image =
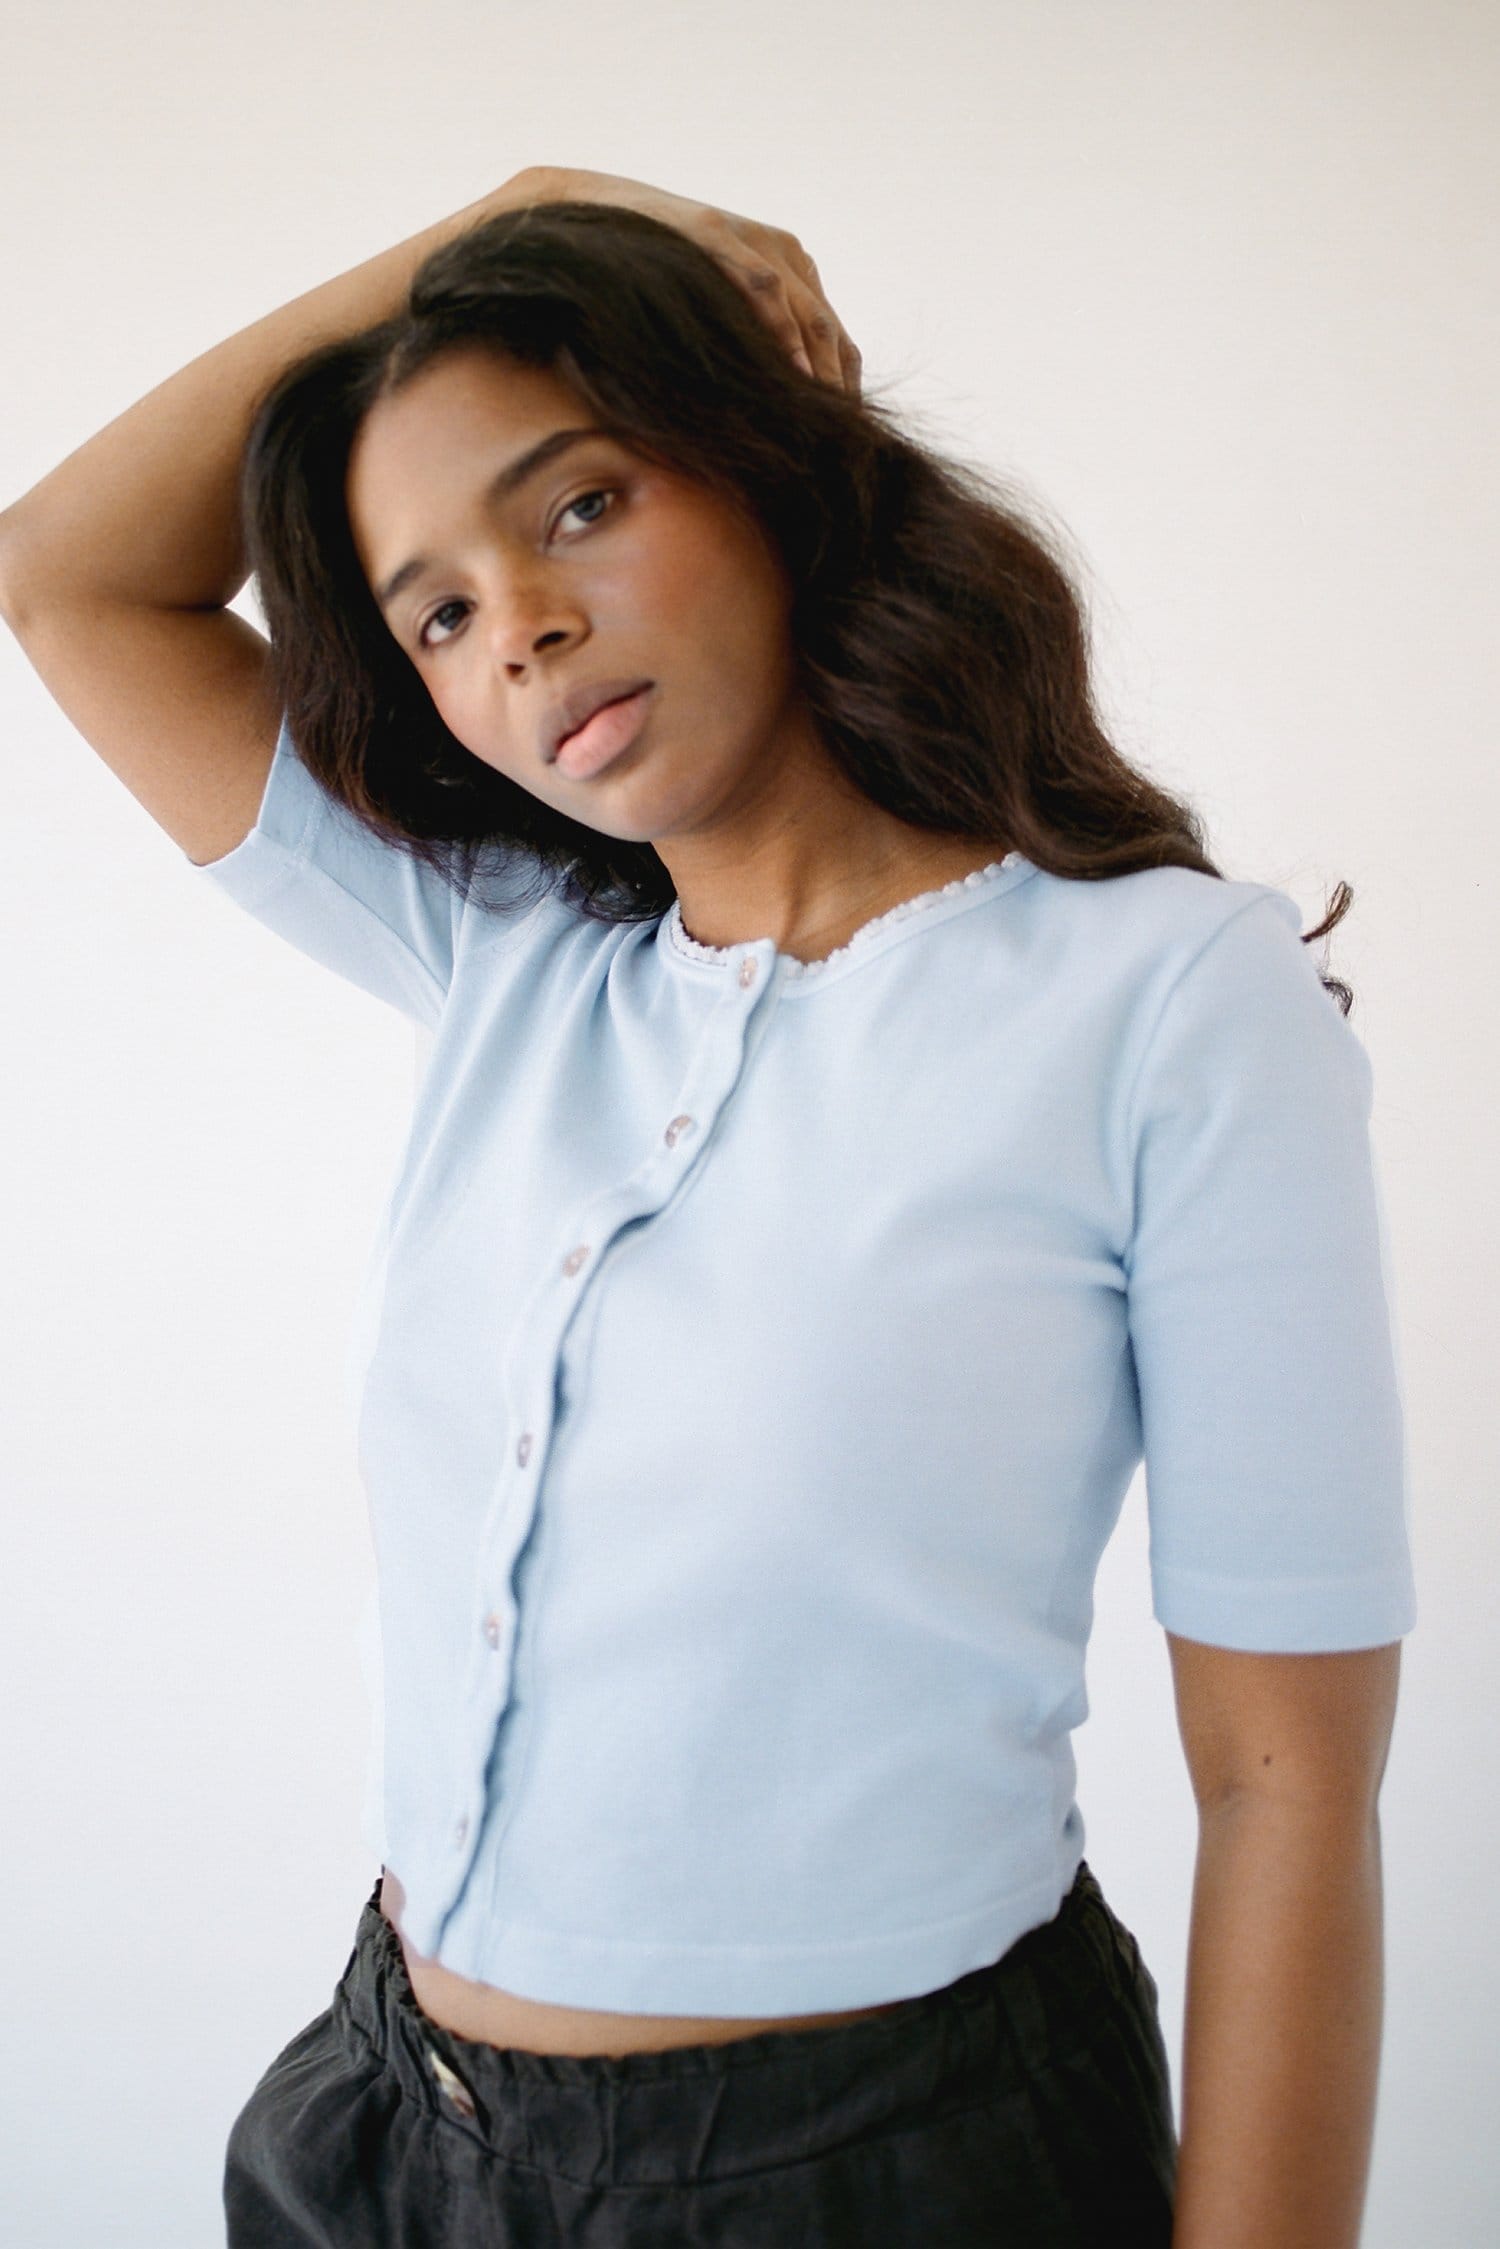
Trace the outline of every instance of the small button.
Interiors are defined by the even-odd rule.
[[[569,1275],[576,1274],[590,1253],[590,1245],[584,1244],[575,1247],[564,1260],[562,1270]]]
[[[454,1831],[454,1841],[457,1846],[462,1847],[466,1841],[469,1828],[469,1819],[467,1815],[462,1815],[456,1823]]]
[[[748,988],[755,980],[758,969],[758,962],[752,957],[746,956],[741,962],[739,970],[739,982],[742,987]]]
[[[517,1460],[519,1465],[525,1466],[530,1456],[533,1440],[531,1432],[524,1432],[519,1440],[517,1447]]]
[[[695,1129],[696,1120],[688,1115],[679,1115],[667,1126],[664,1136],[666,1143],[669,1147],[675,1147],[679,1138]]]
[[[430,2063],[442,2091],[460,2114],[471,2120],[477,2119],[476,2105],[470,2092],[464,2082],[429,2044],[427,2049]]]
[[[485,1638],[492,1649],[498,1647],[501,1635],[501,1622],[496,1614],[492,1613],[484,1619],[483,1631]]]

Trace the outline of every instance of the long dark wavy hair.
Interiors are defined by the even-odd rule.
[[[916,829],[988,839],[1059,878],[1094,881],[1170,864],[1218,877],[1196,812],[1122,758],[1103,730],[1093,697],[1084,609],[1062,535],[979,465],[943,457],[911,436],[881,403],[806,375],[710,254],[674,228],[628,207],[557,200],[492,215],[454,235],[419,266],[402,310],[381,323],[313,350],[282,370],[258,403],[240,469],[243,525],[285,720],[307,768],[363,825],[470,893],[497,852],[512,894],[488,910],[514,911],[516,872],[585,915],[610,921],[657,919],[676,896],[667,867],[650,843],[617,839],[571,818],[473,755],[453,737],[377,607],[356,553],[344,493],[353,440],[369,410],[451,349],[481,347],[564,378],[612,436],[642,457],[748,508],[770,536],[791,584],[793,660],[807,710],[832,761],[869,799]],[[1301,941],[1326,938],[1353,900],[1341,882],[1326,918]],[[1320,971],[1320,980],[1348,1016],[1351,987]]]

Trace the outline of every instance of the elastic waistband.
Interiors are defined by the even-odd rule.
[[[361,1913],[354,1947],[333,1999],[332,2016],[352,2054],[371,2047],[395,2074],[404,2093],[500,2157],[602,2184],[656,2184],[735,2173],[806,2159],[916,2111],[928,2117],[1005,2094],[1081,2051],[1096,2031],[1102,1983],[1123,1998],[1141,1967],[1134,1940],[1112,1913],[1086,1861],[1082,1861],[1055,1918],[1024,1934],[998,1961],[877,2016],[800,2031],[768,2031],[729,2041],[619,2056],[552,2056],[465,2039],[430,2020],[416,2002],[398,1936],[379,1908],[379,1879]]]

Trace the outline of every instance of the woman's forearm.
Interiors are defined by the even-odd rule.
[[[1173,2249],[1357,2249],[1371,2153],[1383,2012],[1382,1889],[1378,1819],[1364,1823],[1337,1810],[1246,1797],[1202,1819],[1192,1910],[1183,2059],[1182,2126]]]
[[[75,450],[0,515],[0,575],[9,591],[43,599],[51,588],[64,595],[159,608],[223,607],[237,594],[247,575],[239,512],[239,471],[255,405],[281,369],[306,351],[380,321],[396,311],[417,267],[432,250],[490,213],[540,200],[547,175],[528,167],[488,196],[290,301],[189,362]]]

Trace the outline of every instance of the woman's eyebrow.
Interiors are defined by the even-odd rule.
[[[529,479],[561,454],[584,440],[601,434],[596,424],[586,427],[558,428],[501,469],[491,481],[484,496],[487,504],[509,497]],[[432,558],[418,554],[404,561],[377,590],[377,604],[383,612],[413,579],[432,566]]]

